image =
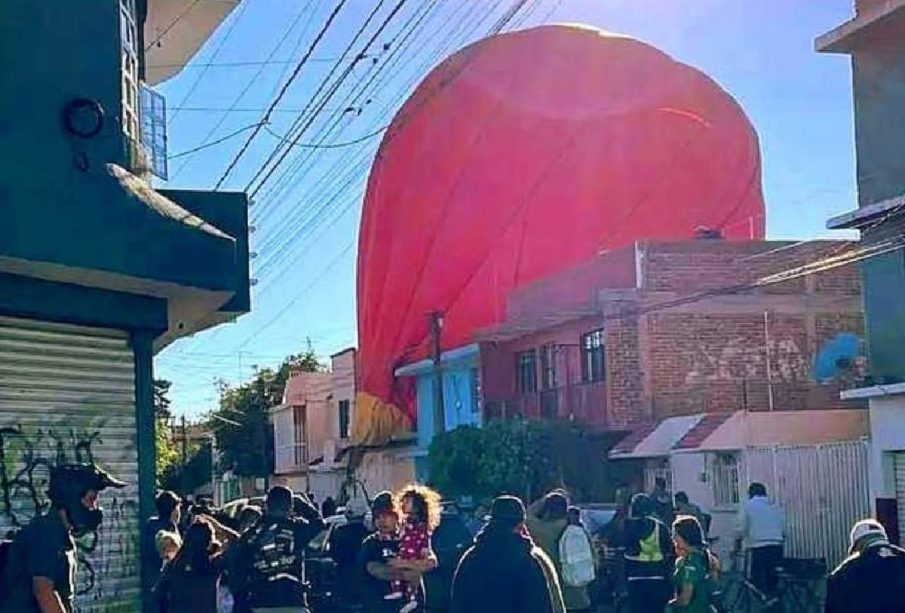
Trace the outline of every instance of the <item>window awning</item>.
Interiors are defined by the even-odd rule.
[[[735,412],[695,445],[681,445],[676,452],[699,451],[727,451],[740,450],[751,447],[779,445],[783,446],[824,444],[844,441],[857,440],[869,434],[869,415],[866,409],[833,409],[825,410],[776,411],[772,412]]]
[[[715,452],[740,450],[752,447],[779,445],[813,445],[855,440],[869,435],[869,415],[866,409],[828,409],[822,410],[774,411],[697,414],[689,416],[667,418],[658,423],[641,426],[627,436],[609,452],[610,459],[637,459],[666,457],[673,453],[709,451]]]
[[[610,459],[637,459],[663,457],[667,457],[680,440],[694,428],[705,417],[704,413],[695,415],[667,418],[654,425],[643,427],[630,434],[612,449],[609,454]]]

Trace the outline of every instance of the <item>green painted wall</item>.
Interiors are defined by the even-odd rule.
[[[140,329],[150,331],[156,336],[167,329],[167,304],[164,299],[110,291],[69,284],[52,282],[15,275],[0,273],[0,315],[97,327],[130,330]]]
[[[244,192],[210,192],[194,190],[179,190],[161,189],[160,192],[187,210],[204,219],[235,239],[235,263],[231,272],[234,282],[235,296],[219,310],[230,313],[244,313],[250,310],[248,218],[248,198]]]
[[[107,164],[113,163],[128,168],[131,163],[121,125],[121,47],[119,2],[115,0],[5,0],[0,3],[0,137],[0,256],[106,271],[207,289],[231,291],[247,284],[247,274],[236,275],[247,267],[246,257],[240,257],[235,239],[209,234],[164,215],[130,194],[108,173]],[[95,137],[87,140],[70,134],[63,128],[62,111],[75,98],[97,99],[105,110],[105,128]],[[247,230],[236,226],[235,231],[245,236]]]
[[[872,42],[869,49],[865,48],[855,51],[853,57],[853,75],[859,204],[863,206],[905,194],[905,154],[902,147],[905,142],[905,34],[885,35]],[[872,258],[863,263],[865,310],[871,375],[878,384],[905,381],[905,252],[898,250],[885,255]],[[887,221],[883,226],[863,231],[863,239],[866,244],[902,234],[903,225],[900,219]]]

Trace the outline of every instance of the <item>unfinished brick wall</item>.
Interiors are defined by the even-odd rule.
[[[642,352],[639,343],[639,318],[634,316],[608,319],[605,323],[606,339],[605,355],[606,360],[607,394],[607,406],[612,427],[623,427],[650,420],[649,407],[645,400]]]

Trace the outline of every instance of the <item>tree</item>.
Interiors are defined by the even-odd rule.
[[[212,454],[210,442],[193,445],[188,451],[188,462],[183,466],[178,460],[169,466],[160,478],[160,484],[162,488],[176,491],[184,495],[211,481],[212,471]]]
[[[431,483],[447,496],[471,495],[481,497],[490,497],[505,493],[516,494],[530,500],[555,487],[566,487],[576,499],[600,499],[607,495],[607,474],[603,447],[578,425],[560,421],[530,421],[515,419],[492,421],[483,427],[465,426],[436,436],[430,445],[428,458]]]
[[[167,434],[168,422],[171,416],[170,408],[170,400],[168,395],[172,383],[166,380],[154,379],[153,384],[155,417],[156,421],[155,426],[156,465],[155,470],[157,485],[162,486],[165,475],[175,466],[179,459],[179,453],[170,443]]]
[[[153,379],[153,400],[156,419],[170,419],[172,416],[170,409],[171,402],[168,395],[172,384],[170,381],[162,379]]]
[[[320,372],[325,370],[325,366],[319,362],[310,341],[304,353],[287,357],[277,370],[266,368],[257,370],[250,381],[235,387],[221,381],[219,406],[210,416],[211,426],[215,433],[219,461],[217,469],[221,471],[232,470],[236,475],[258,477],[269,476],[273,470],[273,433],[268,411],[282,400],[283,392],[291,370],[307,372]]]

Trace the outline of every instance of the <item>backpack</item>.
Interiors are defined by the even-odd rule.
[[[595,579],[595,570],[594,557],[590,540],[585,532],[581,527],[571,525],[566,527],[559,541],[559,555],[562,581],[566,587],[585,587]]]

